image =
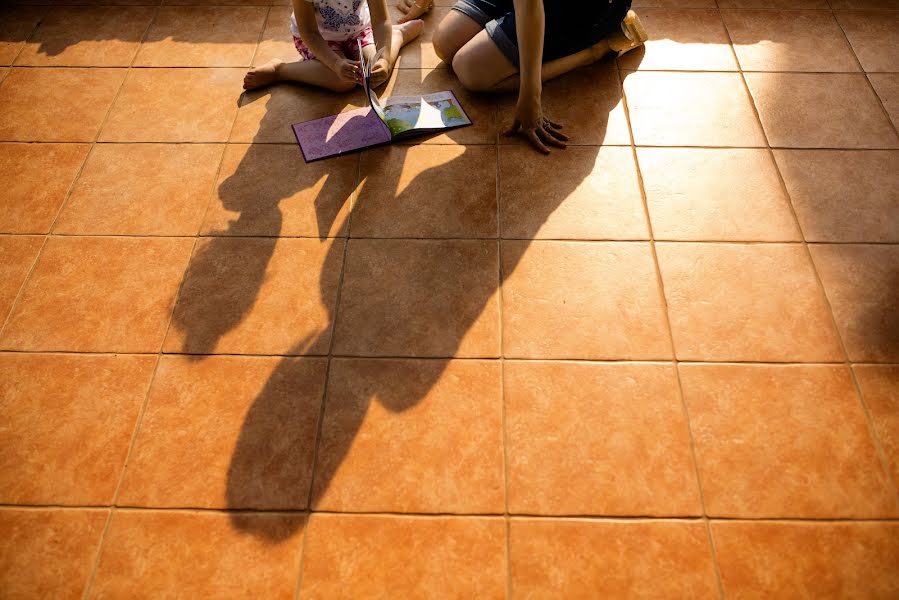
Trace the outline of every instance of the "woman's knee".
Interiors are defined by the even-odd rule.
[[[444,22],[441,22],[434,34],[432,40],[434,51],[441,60],[449,64],[452,62],[461,45],[458,35],[449,27],[445,26]]]
[[[452,61],[452,68],[463,87],[471,91],[488,91],[494,87],[497,82],[494,79],[478,58],[475,52],[469,51],[468,47],[464,47],[454,54],[455,55]]]

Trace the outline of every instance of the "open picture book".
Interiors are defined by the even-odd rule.
[[[335,156],[373,146],[390,143],[396,140],[469,125],[472,122],[451,90],[418,96],[388,98],[382,105],[371,86],[371,69],[380,57],[380,51],[369,60],[365,60],[360,42],[359,51],[362,80],[369,106],[318,119],[291,125],[306,162]]]

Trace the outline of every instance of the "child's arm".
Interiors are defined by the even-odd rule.
[[[381,57],[372,67],[372,86],[378,86],[389,78],[390,72],[390,65],[388,57],[392,56],[393,34],[393,28],[387,7],[386,0],[369,0],[369,8],[373,33],[377,50],[383,50]]]
[[[318,28],[314,5],[310,0],[293,0],[294,13],[301,38],[317,59],[337,74],[341,78],[351,81],[359,81],[359,62],[349,60],[336,54],[324,39]]]

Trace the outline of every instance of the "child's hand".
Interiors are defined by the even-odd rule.
[[[381,58],[372,66],[371,77],[371,83],[372,87],[377,87],[384,83],[389,79],[390,73],[390,67],[388,62],[385,58]]]
[[[359,82],[361,81],[361,66],[359,61],[352,61],[344,58],[340,58],[333,64],[332,69],[340,78],[348,81]]]

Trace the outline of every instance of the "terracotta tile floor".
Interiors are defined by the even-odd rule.
[[[342,96],[288,85],[241,95],[240,83],[247,66],[296,55],[286,27],[287,0],[31,0],[3,3],[0,16],[0,597],[21,598],[899,598],[899,3],[895,0],[635,0],[653,38],[645,49],[568,74],[544,88],[544,106],[572,134],[573,146],[544,158],[502,133],[515,99],[466,93],[432,48],[434,27],[453,0],[439,0],[423,37],[406,48],[387,92],[403,95],[454,88],[475,120],[472,128],[307,165],[295,146],[289,124],[364,105],[359,91]]]

